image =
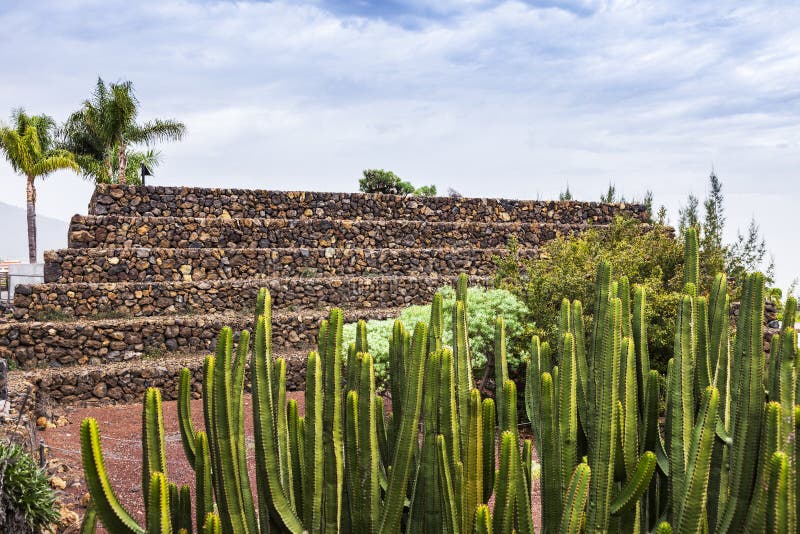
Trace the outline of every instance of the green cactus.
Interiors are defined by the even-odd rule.
[[[359,434],[360,438],[358,464],[359,483],[362,487],[362,525],[365,532],[374,532],[377,528],[380,510],[380,457],[378,447],[377,413],[374,408],[375,386],[375,377],[373,361],[369,354],[365,354],[362,366],[361,387],[359,398],[359,417],[360,425]]]
[[[487,398],[482,401],[482,421],[483,425],[482,434],[482,450],[483,456],[482,460],[483,478],[482,482],[483,492],[482,502],[487,504],[494,490],[495,472],[496,428],[496,420],[495,403],[491,398]]]
[[[405,403],[405,393],[407,389],[407,376],[410,364],[411,337],[401,321],[397,320],[394,324],[392,335],[389,346],[390,378],[390,386],[393,408],[393,419],[392,432],[394,436],[398,436],[402,414],[402,410]],[[392,455],[395,450],[390,450]]]
[[[182,443],[185,455],[190,466],[194,468],[196,451],[195,442],[196,431],[193,426],[190,413],[191,389],[191,379],[192,377],[190,369],[184,368],[180,374],[179,380],[178,403],[179,426]]]
[[[396,437],[396,446],[383,509],[378,530],[381,534],[395,533],[399,528],[408,481],[411,473],[415,447],[411,447],[417,441],[417,429],[421,408],[423,387],[422,386],[426,358],[425,351],[427,340],[427,327],[420,322],[415,327],[412,339],[411,360],[407,377],[408,381],[400,427]]]
[[[729,461],[731,466],[726,500],[717,524],[717,532],[728,532],[743,524],[748,511],[757,474],[752,455],[758,446],[762,420],[761,416],[764,396],[763,383],[764,355],[762,344],[762,326],[764,302],[763,293],[763,275],[756,273],[746,277],[743,285],[737,333],[731,358],[733,364],[730,391],[737,392],[730,405],[731,434],[736,437],[730,448]]]
[[[700,270],[699,265],[699,244],[697,230],[694,226],[686,229],[684,245],[685,250],[684,263],[684,277],[683,282],[684,286],[691,284],[696,288],[698,287]]]
[[[704,522],[711,457],[712,443],[715,438],[715,427],[719,392],[712,386],[708,386],[705,391],[699,418],[697,424],[693,430],[686,471],[686,485],[681,502],[673,502],[673,506],[677,505],[677,510],[673,510],[674,522],[680,532],[702,532],[705,527]]]
[[[531,439],[525,439],[523,442],[522,457],[523,467],[523,471],[527,485],[527,491],[529,495],[532,489],[533,451],[533,443]]]
[[[559,372],[557,416],[557,436],[559,449],[561,481],[559,485],[559,501],[564,497],[562,492],[566,490],[578,459],[577,441],[578,437],[577,390],[578,377],[577,352],[573,335],[567,331],[562,338],[562,345]]]
[[[793,296],[788,296],[784,305],[783,314],[781,322],[781,335],[789,328],[794,328],[796,318],[797,306],[797,299]]]
[[[526,378],[524,394],[525,400],[526,415],[531,423],[531,430],[534,437],[534,444],[540,457],[542,453],[540,444],[542,438],[541,419],[540,415],[541,411],[541,403],[540,376],[544,372],[542,364],[542,346],[538,336],[533,336],[531,342],[530,355],[526,369]],[[579,403],[583,405],[581,394],[579,388]],[[581,370],[579,361],[579,374]]]
[[[534,340],[527,370],[526,407],[538,445],[542,468],[543,532],[558,530],[563,520],[570,525],[570,514],[554,496],[561,491],[565,498],[579,457],[586,455],[592,474],[582,527],[588,531],[652,531],[667,515],[682,533],[709,529],[713,532],[735,532],[724,513],[741,512],[743,505],[732,507],[738,489],[751,496],[755,473],[763,473],[764,467],[742,457],[730,471],[723,467],[736,459],[737,441],[731,438],[736,426],[764,439],[759,426],[760,416],[753,416],[752,408],[763,405],[759,368],[763,369],[763,354],[760,347],[761,278],[754,274],[746,284],[739,330],[746,334],[737,336],[733,352],[742,356],[737,363],[729,353],[727,289],[724,276],[716,277],[709,298],[697,294],[697,277],[691,273],[691,258],[686,281],[687,291],[680,304],[676,332],[675,357],[670,363],[667,379],[667,413],[664,439],[659,429],[660,374],[650,368],[647,350],[646,295],[643,288],[634,286],[632,295],[627,279],[612,283],[610,268],[602,262],[598,269],[594,335],[585,351],[581,304],[563,302],[558,334],[562,344],[557,365],[550,373],[544,368],[540,341]],[[798,391],[794,368],[796,343],[789,333],[776,344],[777,362],[770,379],[778,385],[772,388],[783,406],[793,406]],[[783,435],[796,423],[790,416],[782,420]],[[735,479],[742,474],[749,477],[748,490]],[[571,450],[571,431],[578,437],[575,457]],[[761,446],[763,459],[776,449]],[[686,254],[691,257],[693,247],[690,239]],[[570,415],[577,404],[577,422]],[[738,415],[740,409],[752,410],[745,415]],[[728,395],[728,391],[744,392],[740,395]],[[785,501],[795,503],[793,494]]]
[[[502,317],[497,317],[495,321],[494,340],[494,354],[493,356],[495,376],[495,394],[497,413],[497,420],[499,428],[507,428],[507,414],[504,412],[505,404],[503,400],[503,386],[508,379],[507,357],[505,327],[505,322]]]
[[[621,346],[621,301],[617,298],[611,298],[602,307],[609,307],[603,315],[604,321],[602,332],[602,341],[598,340],[600,348],[594,366],[598,374],[595,398],[597,406],[594,439],[588,440],[595,444],[592,449],[590,460],[593,482],[590,488],[590,495],[587,507],[587,528],[591,530],[604,531],[608,528],[610,507],[614,482],[614,472],[616,448],[614,444],[619,428],[613,413],[617,404]]]
[[[512,448],[512,455],[511,459],[512,469],[516,470],[514,477],[514,532],[521,534],[534,534],[534,528],[531,510],[530,491],[527,478],[524,474],[525,465],[521,458],[518,444],[519,438],[515,435],[515,442]],[[508,380],[508,383],[513,384],[514,383]]]
[[[456,489],[454,489],[453,478],[451,474],[450,463],[450,457],[444,436],[440,434],[436,438],[436,447],[437,459],[440,476],[438,481],[442,497],[443,509],[443,524],[447,532],[457,534],[461,532],[461,522],[459,506],[456,500]]]
[[[278,464],[280,458],[279,449],[280,442],[276,429],[279,423],[275,420],[277,411],[273,405],[272,380],[271,376],[273,368],[271,349],[271,327],[266,320],[269,308],[269,303],[264,315],[260,316],[257,322],[253,357],[251,363],[256,457],[256,475],[258,482],[259,522],[263,531],[270,518],[281,523],[286,530],[295,533],[303,532],[303,525],[292,506],[281,483],[281,470]],[[220,394],[221,390],[215,387],[215,394]],[[223,514],[223,530],[225,521]]]
[[[555,397],[552,377],[550,373],[543,373],[540,380],[541,402],[541,445],[539,446],[542,475],[541,483],[542,489],[542,515],[545,532],[554,527],[561,518],[561,473],[560,450],[556,428]]]
[[[213,513],[210,513],[206,516],[203,528],[203,534],[222,534],[222,528],[220,519],[218,515]]]
[[[762,344],[763,276],[746,276],[734,344],[728,331],[729,300],[724,275],[716,276],[708,296],[699,294],[696,275],[687,266],[686,289],[679,304],[674,358],[668,366],[664,436],[658,423],[662,376],[648,364],[646,291],[623,280],[613,281],[608,264],[599,265],[593,331],[587,341],[581,302],[562,302],[556,361],[551,361],[549,345],[533,337],[526,375],[525,406],[535,440],[519,440],[515,383],[508,378],[503,320],[497,318],[495,359],[496,403],[473,389],[466,319],[466,277],[459,277],[453,325],[453,348],[442,345],[441,297],[435,298],[429,326],[416,324],[412,334],[398,321],[390,338],[390,384],[392,411],[386,419],[383,400],[375,391],[374,362],[368,352],[365,325],[359,325],[357,337],[344,362],[341,351],[342,310],[333,310],[321,325],[317,348],[306,361],[305,417],[299,416],[297,403],[286,398],[286,361],[272,356],[271,299],[267,290],[259,293],[253,339],[245,331],[235,348],[231,329],[222,329],[215,353],[203,363],[203,431],[196,430],[190,416],[191,372],[183,370],[178,384],[178,417],[183,450],[195,473],[195,495],[167,479],[161,395],[149,389],[144,398],[142,425],[142,494],[146,503],[145,530],[120,506],[105,471],[97,423],[87,419],[80,428],[85,475],[100,522],[113,533],[184,532],[263,534],[267,532],[482,533],[533,534],[530,498],[533,443],[541,463],[542,532],[672,532],[732,533],[796,531],[800,482],[796,466],[800,455],[797,363],[797,335],[789,324],[774,339],[771,362],[766,366]],[[252,382],[256,476],[251,482],[245,455],[243,399],[248,362]]]
[[[214,428],[217,457],[215,464],[220,474],[220,487],[215,486],[224,530],[229,527],[232,531],[246,533],[253,532],[255,528],[254,508],[252,504],[252,494],[246,495],[242,492],[243,478],[247,476],[247,471],[242,472],[239,463],[240,450],[239,403],[241,396],[237,399],[233,397],[234,379],[230,370],[233,364],[232,357],[232,330],[226,327],[222,331],[218,345],[225,348],[217,350],[218,355],[215,361],[214,374],[214,420],[209,422]]]
[[[213,485],[211,471],[211,461],[207,433],[198,430],[195,435],[195,441],[196,461],[194,465],[195,475],[195,489],[196,523],[199,527],[205,523],[207,514],[211,513],[214,509],[214,498]]]
[[[468,413],[468,420],[467,433],[469,437],[464,455],[463,495],[462,514],[464,521],[462,525],[462,532],[469,532],[475,516],[475,512],[479,504],[483,502],[484,495],[483,490],[484,473],[483,468],[482,433],[483,429],[482,422],[482,410],[480,394],[477,389],[473,389],[470,393]]]
[[[90,500],[83,518],[81,522],[79,533],[82,534],[93,534],[96,532],[97,524],[97,512],[93,502],[90,498]]]
[[[288,446],[290,467],[292,475],[291,486],[285,490],[292,495],[294,504],[299,518],[303,518],[304,501],[302,473],[304,469],[303,461],[304,457],[302,448],[303,442],[303,432],[302,428],[303,422],[299,415],[299,410],[297,401],[293,399],[287,402],[287,420],[289,440]]]
[[[431,307],[431,313],[428,332],[429,339],[428,346],[428,354],[442,350],[442,343],[444,322],[443,309],[443,296],[438,293],[434,295]]]
[[[142,421],[142,494],[146,495],[152,483],[153,473],[159,472],[166,478],[166,459],[161,391],[154,388],[148,388],[145,395],[145,399],[143,404]],[[150,501],[145,497],[145,514],[149,508]]]
[[[777,533],[790,532],[790,516],[789,467],[787,454],[777,450],[770,459],[767,513],[766,526],[767,531]]]
[[[360,475],[357,471],[359,447],[359,396],[357,391],[350,390],[346,397],[344,413],[345,417],[344,448],[345,452],[344,456],[346,464],[350,467],[345,474],[347,485],[349,510],[348,511],[352,529],[363,530],[362,519],[362,509]]]
[[[459,438],[461,451],[465,449],[467,438],[466,429],[468,425],[468,408],[469,396],[473,380],[467,333],[466,302],[458,299],[454,307],[453,328],[453,353],[456,375],[456,396],[458,409],[460,434]]]
[[[439,433],[438,424],[438,416],[440,397],[439,387],[441,376],[441,351],[435,351],[428,356],[426,373],[427,381],[424,393],[423,402],[423,433],[419,467],[417,472],[414,495],[410,513],[411,517],[410,524],[411,530],[415,532],[426,532],[428,525],[437,525],[441,523],[441,512],[439,508],[440,496],[438,463],[436,459],[436,450],[435,446],[436,438]],[[431,347],[429,332],[429,342],[428,351]]]
[[[179,492],[179,503],[177,507],[177,516],[173,522],[173,531],[177,532],[184,530],[188,533],[192,532],[192,502],[190,489],[188,485],[181,485]]]
[[[439,431],[443,436],[449,452],[448,456],[452,473],[455,463],[461,461],[460,434],[460,424],[458,410],[457,392],[455,364],[452,351],[448,348],[441,350],[441,370],[439,384],[440,397],[439,402],[439,420],[438,425]],[[490,421],[494,422],[494,412]],[[484,420],[486,416],[486,411],[484,407]],[[492,427],[492,437],[494,434],[494,427]],[[491,409],[494,410],[494,404]]]
[[[490,511],[486,504],[479,506],[476,512],[474,534],[492,534],[492,519]]]
[[[170,514],[170,505],[168,488],[166,476],[162,473],[158,472],[154,472],[151,477],[149,484],[148,494],[148,502],[146,516],[147,532],[150,534],[171,534],[172,530],[172,524]]]
[[[588,498],[591,475],[591,470],[588,464],[584,463],[580,463],[575,468],[573,472],[568,486],[564,503],[564,512],[561,518],[559,532],[562,534],[579,534],[583,531],[584,513],[585,506]]]
[[[97,423],[92,417],[83,420],[81,427],[82,460],[85,479],[99,518],[105,527],[116,534],[144,534],[145,530],[139,526],[129,513],[122,507],[111,486],[105,466]]]
[[[515,496],[515,478],[517,471],[513,463],[513,450],[517,448],[514,435],[511,431],[507,430],[501,433],[500,440],[499,469],[495,493],[495,505],[492,520],[492,530],[496,533],[510,533],[513,523]]]
[[[646,398],[648,377],[650,370],[650,362],[647,342],[646,291],[644,287],[635,284],[632,311],[632,330],[633,344],[636,354],[636,372],[639,394],[639,413],[642,418],[644,417],[645,407],[644,399]]]
[[[669,433],[670,470],[671,496],[685,495],[686,477],[689,449],[686,445],[691,442],[694,408],[694,358],[693,305],[691,296],[684,296],[680,305],[676,327],[673,372],[670,376],[668,419]]]
[[[322,532],[322,496],[323,474],[322,466],[324,456],[322,439],[323,429],[323,408],[322,403],[323,395],[321,359],[317,352],[310,352],[307,362],[305,401],[306,414],[304,427],[305,476],[303,483],[305,497],[304,516],[304,525],[307,531],[313,534]]]

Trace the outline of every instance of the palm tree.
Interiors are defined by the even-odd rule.
[[[144,151],[132,151],[128,153],[128,165],[125,180],[127,184],[137,185],[141,185],[142,179],[140,174],[141,166],[144,164],[151,173],[162,163],[162,152],[151,149]],[[115,166],[119,167],[118,156],[115,160]]]
[[[26,198],[29,262],[35,264],[37,257],[36,232],[36,213],[35,209],[36,197],[35,180],[39,177],[44,177],[58,169],[72,169],[78,172],[79,168],[71,153],[63,150],[54,149],[53,138],[55,123],[51,117],[44,115],[29,116],[20,108],[12,113],[13,125],[0,127],[0,146],[15,172],[23,175],[27,178]]]
[[[73,113],[66,122],[62,134],[64,147],[76,154],[78,162],[85,176],[92,178],[98,182],[124,183],[127,177],[128,151],[129,146],[142,143],[149,144],[161,140],[180,140],[185,133],[185,125],[177,121],[156,119],[142,124],[136,122],[140,105],[134,94],[132,83],[128,81],[107,84],[99,78],[92,97],[85,101],[81,109]]]

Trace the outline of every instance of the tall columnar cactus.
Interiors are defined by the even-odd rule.
[[[699,240],[696,227],[689,227],[686,231],[685,236],[684,275],[683,282],[685,287],[691,283],[697,289],[699,286]]]
[[[580,302],[563,302],[559,324],[558,367],[545,368],[539,339],[534,338],[527,371],[526,406],[542,462],[543,531],[568,528],[576,517],[585,517],[584,531],[658,532],[719,532],[784,531],[797,529],[797,447],[793,432],[798,422],[797,337],[792,327],[786,324],[773,340],[770,364],[766,366],[762,347],[763,277],[759,274],[749,275],[743,283],[741,307],[735,337],[729,337],[729,302],[725,275],[715,277],[708,296],[700,295],[696,234],[687,234],[685,285],[677,316],[674,357],[668,365],[666,426],[662,437],[659,422],[660,373],[650,368],[647,346],[646,297],[643,287],[630,288],[625,278],[613,283],[608,265],[598,267],[593,334],[585,345]],[[569,487],[584,456],[591,472],[585,516],[575,515],[564,509],[574,491]],[[573,426],[579,438],[576,456],[570,451]],[[577,404],[577,423],[571,419],[573,399]],[[788,459],[784,469],[780,454]]]
[[[517,427],[516,385],[508,377],[503,319],[496,320],[495,367],[496,403],[473,388],[466,315],[466,277],[459,278],[454,312],[452,348],[442,345],[442,297],[435,297],[429,324],[416,324],[410,332],[398,321],[390,337],[390,388],[393,413],[385,417],[383,400],[375,391],[375,372],[363,322],[343,359],[341,310],[333,310],[321,325],[317,348],[307,358],[304,417],[286,393],[286,361],[272,356],[271,299],[266,289],[259,294],[253,335],[243,332],[236,347],[231,329],[221,330],[215,354],[203,363],[203,432],[190,419],[191,373],[184,369],[179,380],[178,402],[179,426],[185,455],[195,472],[195,494],[168,481],[161,397],[156,389],[145,394],[142,423],[142,495],[147,513],[142,527],[122,508],[107,478],[96,421],[87,418],[81,429],[84,470],[98,517],[111,533],[173,532],[234,533],[422,532],[532,534],[531,469],[534,443],[542,466],[542,532],[787,532],[796,530],[800,481],[796,465],[800,454],[796,332],[786,324],[773,341],[772,360],[766,365],[762,344],[763,276],[746,277],[736,335],[732,344],[728,329],[729,304],[725,276],[716,276],[708,296],[702,295],[689,260],[678,312],[674,356],[668,365],[666,418],[662,436],[659,410],[662,376],[648,364],[646,291],[623,280],[613,281],[608,264],[598,267],[593,331],[587,337],[581,302],[562,303],[555,364],[547,343],[532,339],[524,401],[535,441],[521,440]],[[243,405],[247,366],[252,384],[256,479],[248,475]],[[697,247],[687,238],[687,257]]]
[[[743,286],[737,332],[731,357],[733,364],[730,391],[731,396],[730,433],[734,438],[730,447],[729,461],[731,465],[724,506],[720,508],[717,530],[721,532],[735,531],[743,526],[752,497],[757,475],[753,454],[758,448],[760,439],[764,393],[763,383],[764,355],[762,344],[762,325],[764,304],[763,291],[763,275],[754,274],[747,277]]]
[[[269,292],[261,290],[253,339],[244,331],[235,350],[232,331],[226,327],[220,334],[215,355],[205,359],[203,375],[203,401],[206,432],[196,430],[190,418],[191,373],[184,369],[179,380],[179,420],[184,452],[195,471],[195,524],[198,532],[252,533],[281,532],[396,532],[405,522],[404,518],[410,480],[419,472],[416,434],[422,406],[424,370],[436,367],[442,380],[447,380],[448,390],[431,396],[426,405],[426,423],[435,442],[440,433],[449,436],[448,457],[460,447],[454,357],[449,349],[438,350],[429,360],[427,350],[430,338],[426,325],[418,324],[410,337],[400,325],[396,332],[402,375],[395,385],[397,427],[390,456],[382,403],[375,391],[374,363],[368,353],[358,351],[347,367],[351,390],[344,400],[341,349],[342,312],[334,309],[321,328],[320,352],[310,353],[307,366],[306,415],[300,418],[296,402],[286,400],[286,368],[284,360],[273,357]],[[179,488],[167,480],[160,391],[151,388],[147,393],[143,407],[142,430],[143,449],[142,490],[147,509],[145,528],[139,526],[121,506],[110,485],[105,471],[96,421],[85,420],[81,433],[86,475],[102,522],[111,532],[176,532],[192,529],[189,488]],[[245,373],[248,361],[252,380],[256,477],[252,485],[245,458],[243,398]],[[423,521],[442,500],[425,498],[427,491],[419,493],[419,503],[425,503]],[[361,327],[356,349],[366,351],[366,332]],[[348,409],[350,438],[345,437],[343,409]],[[451,412],[439,415],[441,400],[450,400]],[[484,473],[477,463],[476,476],[483,481]],[[434,476],[430,485],[439,484]],[[475,494],[482,500],[480,488]]]
[[[508,378],[506,338],[505,331],[505,320],[501,317],[497,317],[495,321],[494,340],[494,353],[493,358],[495,370],[495,395],[497,410],[497,417],[498,425],[502,428],[506,428],[506,415],[504,411],[503,391],[503,385]]]
[[[685,296],[680,306],[674,360],[669,365],[666,445],[659,430],[660,375],[650,368],[647,346],[646,295],[642,287],[630,288],[626,278],[612,283],[609,266],[601,264],[598,271],[593,336],[585,343],[581,303],[562,303],[559,326],[559,366],[551,369],[538,338],[533,340],[526,383],[526,406],[543,463],[544,529],[556,529],[559,500],[547,495],[566,491],[572,466],[584,455],[589,457],[593,472],[586,518],[588,530],[630,529],[646,531],[659,528],[659,520],[668,514],[685,532],[714,527],[737,482],[732,477],[749,469],[740,465],[732,473],[722,467],[729,462],[738,405],[763,402],[755,392],[759,385],[757,365],[763,354],[755,343],[748,345],[737,338],[737,347],[746,347],[747,356],[740,361],[742,373],[732,369],[728,331],[729,304],[724,274],[716,277],[709,297],[699,295],[697,235],[690,230],[686,245]],[[771,390],[785,409],[793,405],[797,386],[793,365],[782,360],[782,355],[793,361],[797,342],[788,338],[777,339]],[[759,337],[754,317],[760,317],[761,309],[740,316],[740,330],[753,329],[750,340]],[[761,282],[756,274],[744,294],[760,291]],[[572,456],[572,431],[578,435],[577,455]],[[571,419],[573,401],[577,402],[578,421]],[[758,425],[752,410],[746,420]],[[795,423],[786,416],[784,431]],[[744,389],[748,395],[730,395]],[[761,302],[760,295],[750,301]]]

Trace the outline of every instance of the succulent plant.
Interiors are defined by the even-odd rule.
[[[179,379],[178,411],[184,454],[196,473],[194,493],[169,481],[164,450],[164,430],[160,391],[148,389],[142,407],[142,493],[147,513],[142,527],[120,506],[105,469],[97,423],[87,418],[81,429],[84,470],[98,519],[112,533],[198,532],[209,533],[372,533],[534,534],[531,495],[534,446],[541,464],[542,532],[697,532],[789,532],[798,529],[798,425],[797,334],[787,323],[773,339],[770,362],[766,362],[762,341],[763,277],[756,273],[745,278],[736,335],[730,336],[726,277],[718,274],[706,296],[698,284],[696,233],[687,231],[685,289],[678,305],[674,353],[665,378],[650,367],[647,346],[647,294],[624,278],[614,280],[608,264],[598,266],[593,330],[586,333],[582,302],[563,300],[556,348],[532,338],[523,399],[534,440],[522,439],[518,430],[517,387],[508,374],[504,321],[495,320],[494,399],[474,388],[466,316],[466,276],[458,278],[453,316],[453,347],[443,345],[442,297],[434,297],[429,324],[418,323],[410,330],[396,321],[390,340],[390,414],[376,392],[374,362],[367,343],[365,322],[359,323],[355,342],[342,353],[342,311],[335,308],[321,324],[316,349],[306,360],[305,415],[286,395],[286,362],[272,354],[271,297],[265,289],[259,295],[252,334],[243,331],[235,347],[231,329],[221,330],[214,355],[205,359],[202,382],[204,431],[196,430],[189,411],[191,374],[185,369]],[[253,399],[255,478],[248,474],[243,397],[248,367]],[[659,409],[661,398],[667,399],[663,423]]]

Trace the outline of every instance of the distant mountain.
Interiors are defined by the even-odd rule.
[[[28,255],[26,209],[0,202],[0,260],[20,260],[27,263]],[[37,218],[37,245],[38,259],[42,260],[44,250],[63,248],[67,247],[68,222],[40,215]]]

